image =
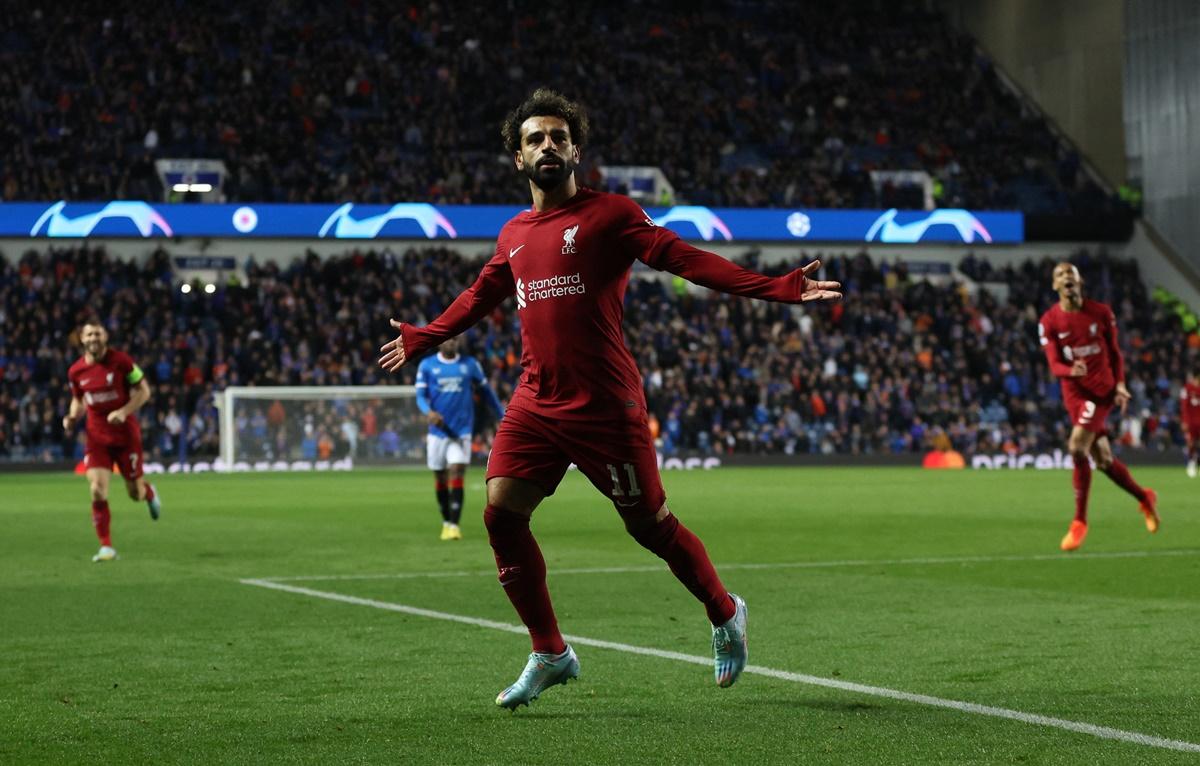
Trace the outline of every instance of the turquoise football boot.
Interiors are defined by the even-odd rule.
[[[743,599],[735,594],[730,594],[736,608],[734,616],[721,626],[713,626],[712,630],[715,678],[717,685],[723,688],[731,686],[736,682],[746,665],[748,657],[747,636],[747,608]]]
[[[576,654],[568,644],[565,651],[559,655],[535,652],[531,653],[523,671],[516,681],[498,695],[495,701],[497,705],[514,711],[521,705],[527,706],[539,696],[548,687],[559,684],[565,685],[569,680],[579,678],[580,666]]]

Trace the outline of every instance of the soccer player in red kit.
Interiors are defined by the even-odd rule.
[[[142,371],[126,353],[109,347],[107,332],[99,322],[91,321],[81,326],[79,338],[85,354],[70,367],[68,375],[72,398],[67,415],[63,419],[63,427],[69,434],[87,408],[87,439],[84,462],[91,493],[93,523],[101,546],[93,562],[113,561],[117,556],[111,542],[110,513],[107,498],[113,466],[117,466],[125,480],[130,499],[147,502],[152,520],[158,520],[161,510],[161,502],[153,486],[144,481],[141,433],[135,412],[150,399],[150,389]]]
[[[534,700],[546,688],[578,676],[579,661],[560,633],[546,585],[546,566],[528,523],[536,506],[554,491],[572,462],[611,501],[633,539],[665,560],[672,572],[703,605],[712,624],[716,684],[725,688],[736,681],[746,662],[746,603],[725,589],[700,540],[668,510],[648,421],[641,374],[622,337],[623,300],[634,261],[677,274],[697,284],[736,295],[792,303],[840,298],[839,283],[808,280],[818,261],[776,279],[745,270],[719,256],[687,245],[675,234],[655,225],[630,198],[577,187],[574,172],[587,137],[587,118],[581,108],[553,91],[539,89],[507,116],[501,133],[518,171],[528,179],[533,205],[503,226],[493,255],[475,282],[429,325],[420,329],[393,319],[400,336],[382,347],[381,366],[390,372],[470,327],[515,293],[522,337],[521,378],[496,435],[488,465],[485,522],[503,588],[531,636],[533,652],[518,680],[499,694],[495,703],[510,710]]]
[[[1124,363],[1117,341],[1115,316],[1108,305],[1082,297],[1082,277],[1074,265],[1064,262],[1054,266],[1052,286],[1061,299],[1043,314],[1039,323],[1039,339],[1053,374],[1060,379],[1064,403],[1073,423],[1067,447],[1074,462],[1075,517],[1060,544],[1062,551],[1073,551],[1081,546],[1087,534],[1087,510],[1092,470],[1088,457],[1115,483],[1137,499],[1148,530],[1152,533],[1158,530],[1157,495],[1153,490],[1139,486],[1123,463],[1112,455],[1105,423],[1113,406],[1126,410],[1130,397],[1124,378]]]
[[[1200,457],[1200,364],[1191,371],[1180,393],[1180,410],[1181,422],[1186,442],[1187,462],[1186,472],[1188,476],[1194,478],[1197,474],[1197,464]]]

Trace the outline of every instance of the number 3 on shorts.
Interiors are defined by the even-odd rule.
[[[1091,421],[1095,413],[1096,405],[1093,401],[1085,401],[1082,411],[1079,418],[1079,425],[1086,425]]]
[[[642,494],[638,484],[636,478],[635,470],[633,464],[625,463],[623,466],[628,478],[629,484],[628,497],[636,497]],[[626,492],[621,487],[617,469],[613,464],[607,464],[608,469],[613,483],[613,488],[611,493],[613,497],[621,497],[626,496]]]

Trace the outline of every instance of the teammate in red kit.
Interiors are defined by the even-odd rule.
[[[1118,485],[1136,498],[1148,530],[1153,533],[1158,530],[1157,495],[1153,490],[1139,486],[1123,463],[1113,456],[1105,425],[1112,406],[1118,406],[1124,414],[1131,398],[1124,379],[1124,363],[1117,341],[1115,316],[1108,305],[1082,297],[1082,278],[1075,266],[1066,262],[1055,265],[1052,286],[1061,299],[1042,315],[1039,325],[1039,339],[1053,374],[1060,379],[1064,403],[1073,422],[1068,447],[1074,463],[1075,517],[1059,546],[1065,551],[1078,550],[1087,535],[1087,509],[1092,471],[1088,456],[1095,460],[1096,466]]]
[[[113,465],[117,466],[125,479],[128,495],[134,500],[147,502],[152,520],[158,520],[161,510],[161,502],[153,486],[144,481],[141,433],[135,412],[150,399],[150,390],[142,371],[126,353],[107,346],[108,332],[97,322],[88,322],[81,327],[79,338],[85,354],[70,367],[68,374],[72,398],[67,415],[63,419],[63,427],[69,434],[87,408],[87,441],[84,462],[91,493],[93,523],[101,546],[93,562],[113,561],[117,556],[111,542],[110,527],[110,512],[107,500]]]
[[[820,266],[817,261],[777,279],[757,274],[685,243],[673,232],[656,226],[630,198],[577,187],[574,172],[587,137],[588,122],[582,108],[554,92],[541,88],[507,116],[501,133],[518,171],[528,178],[533,205],[503,226],[494,254],[474,284],[424,329],[391,320],[400,336],[382,347],[381,366],[390,372],[473,325],[506,299],[515,294],[522,335],[522,376],[496,435],[488,466],[485,522],[503,588],[530,633],[533,651],[519,679],[499,694],[495,703],[510,710],[532,701],[546,688],[578,676],[579,662],[560,632],[546,586],[546,566],[528,523],[536,506],[554,491],[572,462],[614,505],[633,539],[665,560],[672,572],[705,607],[712,627],[716,682],[723,687],[734,684],[746,663],[746,603],[725,589],[700,540],[668,510],[649,428],[641,374],[622,337],[623,299],[635,260],[722,292],[788,303],[839,299],[839,283],[807,279]]]
[[[1200,460],[1200,364],[1190,372],[1188,379],[1180,392],[1180,408],[1181,422],[1186,442],[1187,462],[1186,472],[1189,477],[1196,478],[1198,460]]]

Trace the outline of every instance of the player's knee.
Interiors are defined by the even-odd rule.
[[[1111,467],[1113,462],[1113,458],[1111,454],[1102,454],[1095,457],[1096,468],[1102,472],[1108,471]]]
[[[103,501],[107,499],[106,487],[99,482],[91,482],[90,487],[91,500],[95,501]]]
[[[658,503],[655,512],[651,513],[650,509],[653,505],[645,508],[639,507],[628,508],[614,502],[628,533],[636,537],[639,532],[651,529],[665,520],[670,516],[670,512],[665,502]]]
[[[675,537],[679,524],[677,517],[670,513],[664,504],[661,509],[662,515],[646,516],[632,524],[630,519],[625,519],[626,527],[629,533],[639,544],[648,549],[655,552]]]

